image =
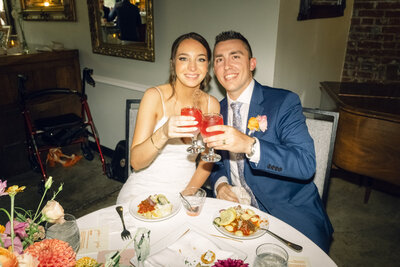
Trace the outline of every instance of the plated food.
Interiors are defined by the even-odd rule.
[[[130,202],[129,210],[131,215],[138,219],[146,221],[157,221],[164,220],[173,216],[179,211],[181,204],[179,199],[177,195],[173,194],[161,193],[149,193],[138,196]]]
[[[154,194],[156,195],[151,195],[139,203],[138,207],[138,211],[137,212],[142,216],[149,219],[154,218],[159,218],[167,216],[172,213],[172,205],[168,200],[166,196],[162,194]]]
[[[258,237],[264,234],[266,231],[260,231],[260,226],[268,227],[268,221],[265,217],[263,219],[250,208],[243,208],[239,205],[227,209],[221,210],[214,220],[213,223],[217,229],[222,233],[229,236],[244,239],[249,239]]]

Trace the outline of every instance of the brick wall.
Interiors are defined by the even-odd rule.
[[[395,82],[400,82],[400,0],[354,0],[354,6],[344,66],[342,76],[342,81],[365,82],[378,82],[382,83]]]

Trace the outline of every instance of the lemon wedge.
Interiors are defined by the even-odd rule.
[[[236,216],[236,212],[235,212],[230,209],[228,209],[221,212],[220,215],[221,221],[220,219],[219,225],[220,225],[224,226],[229,224],[235,220]]]

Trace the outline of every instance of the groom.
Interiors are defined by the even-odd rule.
[[[217,37],[214,48],[214,72],[220,84],[225,88],[227,95],[220,103],[225,125],[208,127],[208,131],[224,131],[224,133],[203,139],[208,146],[220,150],[222,160],[214,165],[214,169],[210,177],[217,198],[248,204],[267,212],[291,225],[308,237],[326,252],[329,250],[333,229],[312,179],[316,165],[315,160],[314,143],[308,132],[299,97],[290,91],[263,86],[253,79],[253,71],[256,66],[256,60],[252,55],[251,48],[246,38],[236,31],[221,32]],[[250,119],[253,124],[247,125]]]

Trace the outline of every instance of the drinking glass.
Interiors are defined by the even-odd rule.
[[[184,116],[193,116],[198,123],[197,125],[198,129],[193,134],[191,147],[190,145],[187,149],[187,153],[188,152],[192,154],[202,153],[205,149],[205,147],[200,144],[198,144],[197,137],[200,131],[200,129],[202,121],[202,114],[201,110],[197,108],[192,106],[188,106],[181,109],[181,115]],[[191,126],[182,126],[185,127],[193,127]]]
[[[200,131],[203,138],[204,138],[220,134],[224,133],[221,131],[207,132],[206,129],[211,126],[218,125],[223,125],[223,118],[221,114],[217,113],[205,113],[207,114],[203,114],[202,125],[201,123]],[[207,154],[202,155],[201,159],[204,161],[209,162],[216,162],[221,160],[221,156],[215,153],[213,148],[210,148],[208,154]]]
[[[76,253],[79,249],[80,245],[80,233],[74,216],[70,214],[64,214],[65,223],[60,224],[47,222],[45,225],[46,237],[48,239],[58,239],[69,243],[69,244]]]
[[[206,198],[206,192],[204,189],[196,187],[191,187],[187,188],[181,192],[181,199],[182,203],[185,208],[186,211],[189,216],[196,216],[200,214]]]
[[[259,245],[256,250],[256,258],[253,265],[255,267],[287,267],[288,265],[288,254],[286,250],[280,246],[272,243],[266,243]]]

